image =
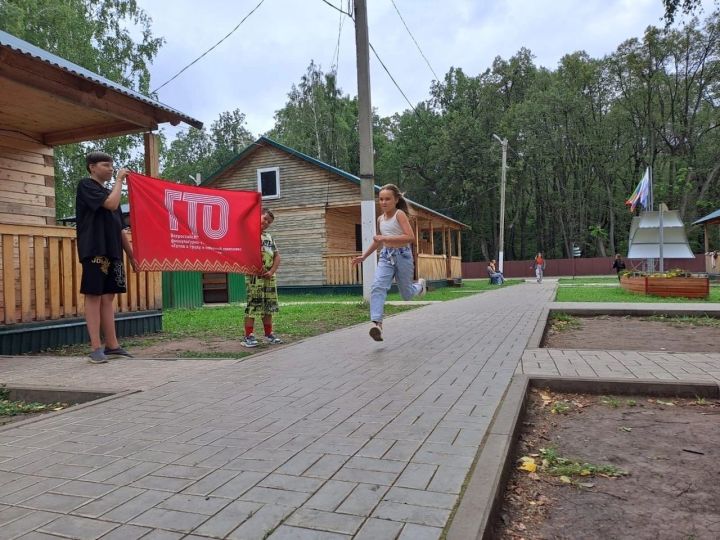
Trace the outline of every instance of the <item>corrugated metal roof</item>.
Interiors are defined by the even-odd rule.
[[[261,146],[261,143],[265,143],[324,169],[361,186],[361,180],[359,177],[296,150],[262,135],[257,141],[251,144],[209,176],[202,184],[208,184],[219,174],[230,166],[240,161],[257,146]],[[432,209],[406,198],[411,205],[426,211],[444,219],[451,221],[465,228],[470,228],[469,226]],[[375,185],[374,188],[375,192],[379,192],[381,186]]]
[[[112,81],[45,50],[31,44],[8,33],[0,30],[0,45],[37,59],[87,80],[118,92],[132,98],[177,116],[181,120],[194,127],[201,128],[203,123],[162,103]]]
[[[720,220],[720,209],[717,210],[699,219],[692,223],[693,225],[706,223],[711,221]]]

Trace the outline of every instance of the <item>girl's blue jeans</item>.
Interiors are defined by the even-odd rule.
[[[383,248],[381,251],[370,295],[370,315],[372,321],[381,322],[383,318],[384,306],[387,294],[392,285],[393,279],[396,280],[400,294],[404,300],[409,300],[414,296],[420,293],[422,289],[421,285],[413,283],[414,265],[412,252],[409,246],[400,248]]]

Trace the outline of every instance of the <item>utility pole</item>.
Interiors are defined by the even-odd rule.
[[[494,133],[493,136],[502,146],[501,184],[500,197],[499,241],[499,247],[498,266],[499,272],[503,273],[504,267],[504,231],[505,209],[506,172],[507,168],[507,153],[508,139],[506,138],[502,139]]]
[[[358,93],[359,139],[360,153],[359,159],[361,186],[361,214],[362,244],[363,252],[370,246],[376,233],[376,218],[374,194],[374,172],[372,130],[372,115],[369,64],[369,43],[367,19],[367,8],[365,0],[354,0],[356,46]],[[373,282],[377,265],[377,258],[373,253],[363,263],[363,298],[369,302],[371,286]]]

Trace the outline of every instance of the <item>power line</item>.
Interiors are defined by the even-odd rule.
[[[418,115],[417,111],[397,82],[381,59],[371,43],[369,43],[370,48],[378,61],[381,65],[395,86],[405,99],[413,111]]]
[[[179,76],[185,71],[209,53],[234,33],[243,23],[249,17],[263,4],[265,0],[260,0],[260,2],[224,37],[214,45],[182,69],[175,75],[164,83],[151,92],[155,93],[156,92],[171,82]]]
[[[426,57],[412,33],[409,28],[401,14],[394,0],[390,0],[406,30],[415,44],[422,57],[425,61],[438,83],[440,80],[435,71]]]
[[[323,2],[334,9],[345,15],[349,16],[350,18],[354,20],[354,19],[351,13],[347,12],[336,6],[327,0],[320,0]]]

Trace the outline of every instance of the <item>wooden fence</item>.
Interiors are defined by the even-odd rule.
[[[326,279],[326,285],[353,285],[362,283],[362,265],[352,266],[352,259],[361,253],[332,254],[324,256],[325,261]],[[462,278],[461,267],[461,258],[454,256],[449,259],[450,275],[448,277],[448,258],[444,255],[438,255],[418,254],[418,276],[430,280],[444,280],[450,278]]]
[[[77,258],[75,229],[66,227],[0,224],[0,276],[0,323],[9,324],[59,319],[83,316],[84,310],[83,296],[80,292],[81,266]],[[161,274],[157,272],[145,272],[135,273],[126,260],[127,293],[116,296],[116,310],[120,312],[132,312],[158,309],[162,308],[162,291]]]

